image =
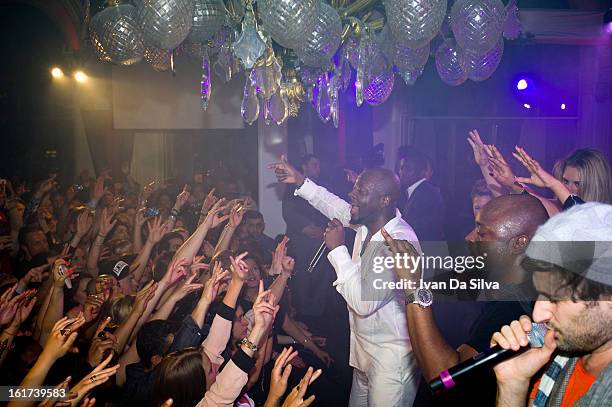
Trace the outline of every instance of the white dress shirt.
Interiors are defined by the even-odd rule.
[[[351,333],[350,338],[350,365],[364,372],[392,370],[396,372],[401,368],[403,372],[409,369],[418,375],[418,370],[412,350],[408,333],[403,291],[395,290],[377,291],[376,298],[362,298],[362,283],[371,283],[372,275],[364,279],[365,273],[373,273],[373,270],[362,270],[362,265],[370,264],[373,256],[388,256],[392,255],[388,247],[381,243],[384,239],[380,231],[376,232],[362,255],[361,250],[368,233],[367,227],[350,225],[350,204],[306,178],[303,185],[295,191],[296,195],[305,199],[314,207],[330,219],[337,218],[347,227],[353,227],[357,233],[351,257],[346,246],[338,246],[327,255],[338,277],[333,284],[346,301],[348,307]],[[414,230],[401,218],[400,212],[396,209],[396,217],[390,220],[384,227],[393,238],[407,240],[413,243],[420,250]],[[379,275],[386,280],[395,278],[393,269],[386,269]]]
[[[408,199],[409,198],[410,198],[413,193],[419,185],[421,185],[425,180],[426,182],[426,178],[422,178],[422,179],[414,183],[407,188]]]

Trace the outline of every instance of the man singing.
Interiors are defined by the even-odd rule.
[[[414,231],[402,218],[396,206],[400,193],[399,179],[389,170],[377,168],[365,170],[358,178],[350,194],[350,204],[311,181],[289,164],[284,156],[281,163],[270,164],[280,182],[296,185],[296,195],[308,201],[312,206],[331,219],[325,232],[325,242],[329,251],[328,258],[335,270],[337,277],[333,284],[348,305],[351,334],[350,343],[350,364],[354,369],[349,406],[411,406],[421,377],[411,348],[406,321],[404,300],[394,289],[372,290],[373,279],[394,280],[393,268],[387,268],[374,274],[372,265],[376,258],[392,256],[379,230],[384,227],[395,239],[404,239],[419,245]],[[343,227],[352,227],[357,233],[351,257],[345,244]]]

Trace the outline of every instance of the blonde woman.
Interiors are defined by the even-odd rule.
[[[551,189],[565,210],[578,203],[593,202],[612,203],[612,179],[608,160],[603,153],[595,149],[579,149],[555,164],[553,172],[554,176],[542,169],[539,163],[533,159],[521,147],[516,147],[516,152],[512,154],[528,169],[531,174],[529,178],[516,177],[516,182],[531,184],[537,186]]]

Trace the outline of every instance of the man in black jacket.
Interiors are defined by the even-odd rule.
[[[426,155],[416,149],[403,147],[399,151],[399,174],[402,190],[402,198],[399,204],[402,216],[414,230],[420,242],[445,241],[444,225],[445,209],[443,198],[438,187],[434,186],[429,180],[432,171]]]

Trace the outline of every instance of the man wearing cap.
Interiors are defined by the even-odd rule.
[[[100,275],[108,275],[116,279],[123,295],[128,295],[135,294],[138,289],[138,284],[131,271],[132,267],[130,266],[136,258],[136,255],[127,255],[129,256],[124,256],[118,259],[101,261],[99,265]]]
[[[527,402],[536,406],[612,406],[612,310],[612,206],[594,202],[576,206],[552,218],[538,229],[527,250],[527,255],[522,264],[526,271],[531,272],[534,285],[539,294],[533,313],[533,322],[546,323],[549,329],[543,347],[530,349],[513,358],[499,364],[495,368],[498,387],[497,406],[524,406]],[[523,316],[493,334],[491,345],[497,345],[515,350],[528,345],[527,334],[532,328],[532,320],[527,316]]]

